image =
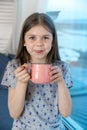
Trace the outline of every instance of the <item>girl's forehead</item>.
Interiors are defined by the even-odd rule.
[[[52,33],[48,30],[49,29],[44,26],[40,25],[35,25],[37,26],[34,26],[25,33],[28,34],[36,34],[34,35],[39,34],[41,35],[42,33],[44,35],[45,34],[52,35]]]

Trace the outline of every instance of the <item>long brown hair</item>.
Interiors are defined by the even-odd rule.
[[[52,62],[57,60],[61,60],[60,57],[58,47],[58,43],[56,30],[54,24],[52,20],[47,14],[41,13],[35,13],[33,14],[28,17],[27,18],[24,22],[21,33],[20,37],[18,50],[17,53],[16,58],[20,59],[21,63],[22,64],[26,63],[30,61],[30,55],[27,51],[25,46],[24,48],[24,41],[25,43],[24,39],[25,33],[31,29],[33,27],[37,25],[41,25],[42,26],[46,29],[51,33],[52,33],[53,36],[52,47],[50,51],[47,56],[47,63],[52,63]]]

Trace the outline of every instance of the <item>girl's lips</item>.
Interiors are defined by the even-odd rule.
[[[41,53],[45,51],[42,50],[35,50],[36,53]]]

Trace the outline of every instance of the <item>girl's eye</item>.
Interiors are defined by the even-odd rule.
[[[31,40],[34,40],[36,38],[33,36],[28,38]]]
[[[48,39],[50,38],[46,36],[42,39],[48,40],[46,39]]]

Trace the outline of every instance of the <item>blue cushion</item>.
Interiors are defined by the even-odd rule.
[[[8,103],[7,105],[8,100],[7,102],[8,98],[8,89],[0,89],[0,130],[11,130],[13,122],[13,119],[10,117],[8,109]]]
[[[13,120],[10,116],[8,110],[8,105],[7,104],[8,100],[7,102],[8,98],[8,89],[4,89],[5,87],[4,85],[4,88],[1,84],[1,83],[3,76],[5,68],[9,60],[13,59],[14,55],[8,54],[10,55],[7,55],[0,53],[0,130],[11,130],[12,125],[13,121]]]
[[[6,66],[9,60],[13,59],[14,57],[15,56],[11,54],[7,55],[0,53],[0,83],[1,83],[4,72]],[[0,85],[1,87],[3,86],[1,85]]]

